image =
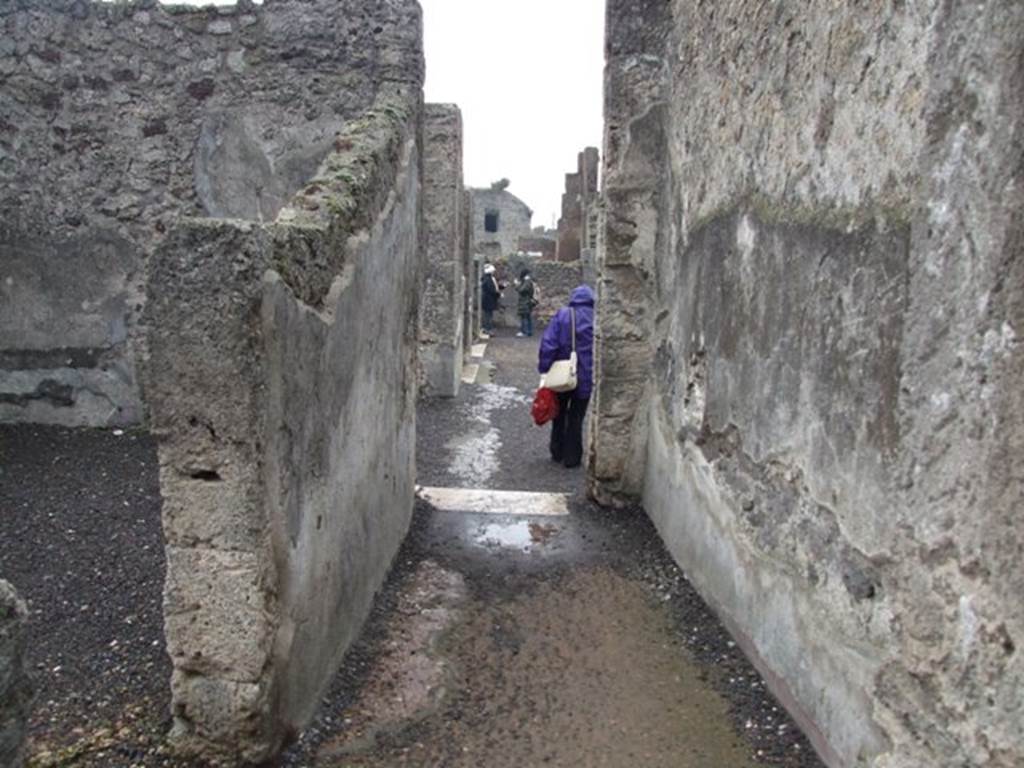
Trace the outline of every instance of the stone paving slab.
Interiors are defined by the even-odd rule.
[[[454,488],[420,487],[417,491],[417,495],[441,511],[460,512],[470,512],[486,514],[541,516],[561,516],[569,514],[568,494],[520,491],[503,491],[475,488]]]

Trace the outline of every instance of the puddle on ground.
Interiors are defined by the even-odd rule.
[[[480,526],[474,538],[475,543],[486,548],[503,548],[514,549],[526,552],[537,550],[550,545],[559,532],[558,527],[549,523],[531,522],[524,520],[514,522],[488,523]]]

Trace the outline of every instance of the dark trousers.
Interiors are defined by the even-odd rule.
[[[493,330],[493,318],[494,310],[483,308],[482,311],[482,331],[489,333]]]
[[[525,314],[520,313],[520,332],[525,336],[533,336],[533,323],[532,314],[529,313]]]
[[[559,415],[553,420],[550,442],[550,451],[553,460],[564,463],[565,467],[575,467],[581,464],[583,452],[582,437],[583,423],[590,399],[576,399],[571,392],[558,394],[559,404]]]

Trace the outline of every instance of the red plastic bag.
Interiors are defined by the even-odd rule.
[[[545,388],[540,388],[536,391],[531,410],[531,414],[536,425],[541,426],[557,417],[559,410],[559,402],[557,394],[552,390]]]

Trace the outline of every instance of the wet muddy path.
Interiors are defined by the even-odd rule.
[[[420,487],[412,529],[363,634],[330,688],[315,722],[276,764],[286,766],[581,766],[740,768],[757,765],[820,766],[809,746],[665,552],[642,510],[604,511],[584,499],[582,470],[568,470],[547,459],[547,430],[535,427],[528,417],[537,341],[497,337],[488,344],[475,379],[453,400],[423,402],[419,412],[418,462]]]

